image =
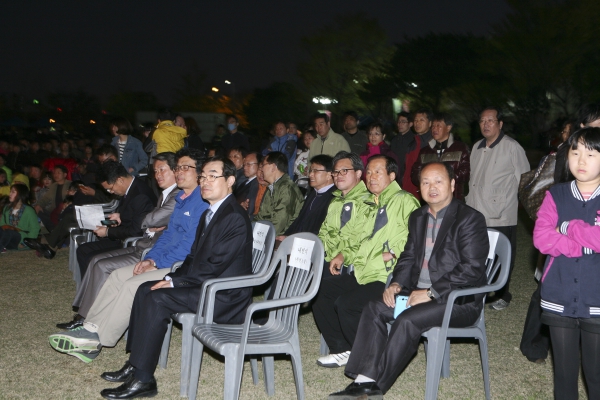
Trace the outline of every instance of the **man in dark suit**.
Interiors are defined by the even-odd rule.
[[[239,203],[243,208],[247,209],[249,217],[252,218],[254,215],[256,197],[258,192],[259,184],[257,177],[259,166],[262,160],[262,156],[256,152],[251,152],[246,155],[243,160],[243,171],[246,181],[236,187],[233,193]]]
[[[356,379],[344,390],[330,395],[329,399],[378,398],[387,392],[417,351],[421,334],[433,327],[441,325],[449,293],[455,289],[468,286],[478,287],[486,283],[486,261],[489,248],[488,238],[484,215],[452,197],[455,184],[452,167],[437,162],[425,165],[420,172],[420,187],[423,198],[428,204],[412,212],[409,221],[409,233],[407,243],[395,268],[390,286],[384,292],[381,300],[370,302],[363,311],[353,348],[344,373]],[[472,325],[480,315],[483,305],[483,295],[478,295],[454,305],[450,326],[462,327]],[[395,298],[399,294],[410,295],[406,305],[411,306],[394,319]],[[388,336],[386,325],[392,323],[391,331]]]
[[[83,244],[76,250],[81,276],[84,276],[90,261],[94,256],[110,250],[121,247],[124,239],[134,236],[143,236],[141,225],[146,215],[154,209],[157,199],[148,185],[139,178],[133,178],[120,163],[109,161],[101,165],[101,171],[103,176],[101,184],[105,190],[112,194],[122,196],[117,212],[110,215],[109,219],[117,222],[114,226],[99,226],[93,232],[100,240]]]
[[[193,246],[180,269],[165,276],[164,280],[147,282],[140,286],[135,297],[130,320],[127,350],[131,352],[128,364],[120,371],[102,374],[104,378],[111,381],[124,381],[124,384],[114,389],[106,389],[101,392],[102,396],[109,399],[127,399],[137,397],[152,396],[157,393],[157,385],[153,375],[159,358],[161,347],[171,314],[183,312],[197,312],[202,283],[211,278],[246,275],[251,273],[252,247],[252,228],[247,214],[231,194],[236,171],[232,162],[221,157],[213,157],[204,164],[200,178],[202,197],[210,203],[210,207],[201,217]],[[251,302],[252,288],[245,288],[218,292],[216,298],[214,314],[216,323],[238,324],[243,322],[246,308]]]

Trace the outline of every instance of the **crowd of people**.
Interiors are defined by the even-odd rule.
[[[422,332],[441,324],[448,296],[453,289],[485,285],[489,227],[503,233],[511,243],[511,272],[515,262],[519,181],[531,168],[522,146],[504,132],[504,113],[497,107],[487,107],[478,115],[481,138],[470,150],[453,132],[453,116],[424,109],[397,114],[397,134],[387,142],[382,125],[375,123],[360,131],[356,112],[344,113],[342,134],[333,131],[328,114],[316,114],[302,134],[294,123],[274,121],[272,138],[260,148],[253,148],[233,115],[208,147],[188,131],[196,122],[166,111],[158,114],[156,125],[137,140],[129,121],[117,117],[110,126],[112,141],[96,148],[90,143],[19,141],[9,153],[8,143],[0,139],[0,186],[8,188],[0,222],[0,249],[5,251],[30,247],[41,257],[52,258],[68,241],[70,229],[77,225],[74,205],[118,203],[118,209],[93,231],[97,240],[79,245],[75,254],[82,278],[72,305],[77,312],[71,321],[57,324],[63,331],[48,337],[52,348],[90,363],[100,354],[103,347],[113,347],[129,328],[129,358],[121,370],[102,374],[106,381],[123,383],[100,394],[109,399],[152,396],[158,392],[154,373],[171,314],[197,311],[202,282],[212,278],[251,274],[252,221],[268,220],[275,227],[276,247],[289,235],[309,231],[319,236],[325,248],[322,282],[312,306],[314,319],[331,353],[316,360],[319,366],[329,368],[345,367],[345,374],[355,379],[345,390],[331,394],[329,398],[382,398],[416,352]],[[548,258],[528,315],[520,349],[529,360],[537,363],[546,359],[550,341],[554,352],[556,399],[576,398],[580,339],[585,377],[591,398],[600,397],[599,324],[600,304],[594,287],[599,277],[594,268],[600,247],[598,225],[600,182],[600,110],[600,104],[583,108],[578,122],[570,121],[556,155],[556,183],[545,196],[534,232],[534,245]],[[241,324],[253,290],[246,288],[217,293],[214,315],[215,323]],[[482,294],[454,305],[450,326],[459,327],[473,325],[484,307]],[[488,304],[492,310],[503,311],[511,304],[510,279]],[[394,318],[396,296],[408,295],[407,309]],[[140,237],[132,247],[122,247],[128,237]],[[550,339],[544,338],[543,325],[550,326]],[[173,273],[170,268],[176,260],[184,263]]]

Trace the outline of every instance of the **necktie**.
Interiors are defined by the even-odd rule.
[[[207,212],[205,219],[205,228],[208,227],[209,224],[214,214],[214,212],[213,211],[209,209]]]

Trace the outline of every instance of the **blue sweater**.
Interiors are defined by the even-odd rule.
[[[175,208],[170,218],[167,229],[160,237],[144,259],[151,259],[155,261],[157,268],[170,268],[174,262],[184,260],[189,253],[192,245],[195,239],[196,230],[202,214],[209,207],[208,203],[203,200],[200,193],[199,185],[189,196],[182,200],[181,198],[184,194],[183,189],[176,198],[176,203]]]

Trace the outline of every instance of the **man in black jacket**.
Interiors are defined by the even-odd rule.
[[[143,236],[141,225],[146,215],[154,209],[157,200],[152,190],[139,178],[135,178],[129,174],[121,164],[113,161],[107,161],[100,167],[103,175],[101,184],[107,192],[118,195],[122,197],[116,213],[111,214],[108,218],[117,222],[115,226],[100,226],[93,233],[100,239],[95,242],[83,243],[77,250],[77,258],[81,272],[81,276],[84,276],[90,261],[92,257],[103,252],[121,247],[124,239],[134,236]]]
[[[420,177],[420,189],[426,205],[414,211],[410,216],[408,240],[395,268],[391,283],[384,292],[381,300],[370,302],[363,311],[354,345],[345,372],[356,380],[344,390],[330,395],[329,399],[374,398],[387,392],[417,351],[421,334],[433,327],[441,325],[449,292],[460,287],[471,286],[478,287],[486,283],[486,261],[489,249],[489,244],[485,220],[482,214],[453,198],[454,183],[452,167],[436,162],[423,166]],[[477,295],[465,304],[454,304],[450,327],[464,327],[473,324],[480,314],[483,306],[483,295]],[[394,318],[395,297],[402,293],[410,296],[406,304],[410,307]],[[386,325],[392,323],[391,331],[388,336]]]

